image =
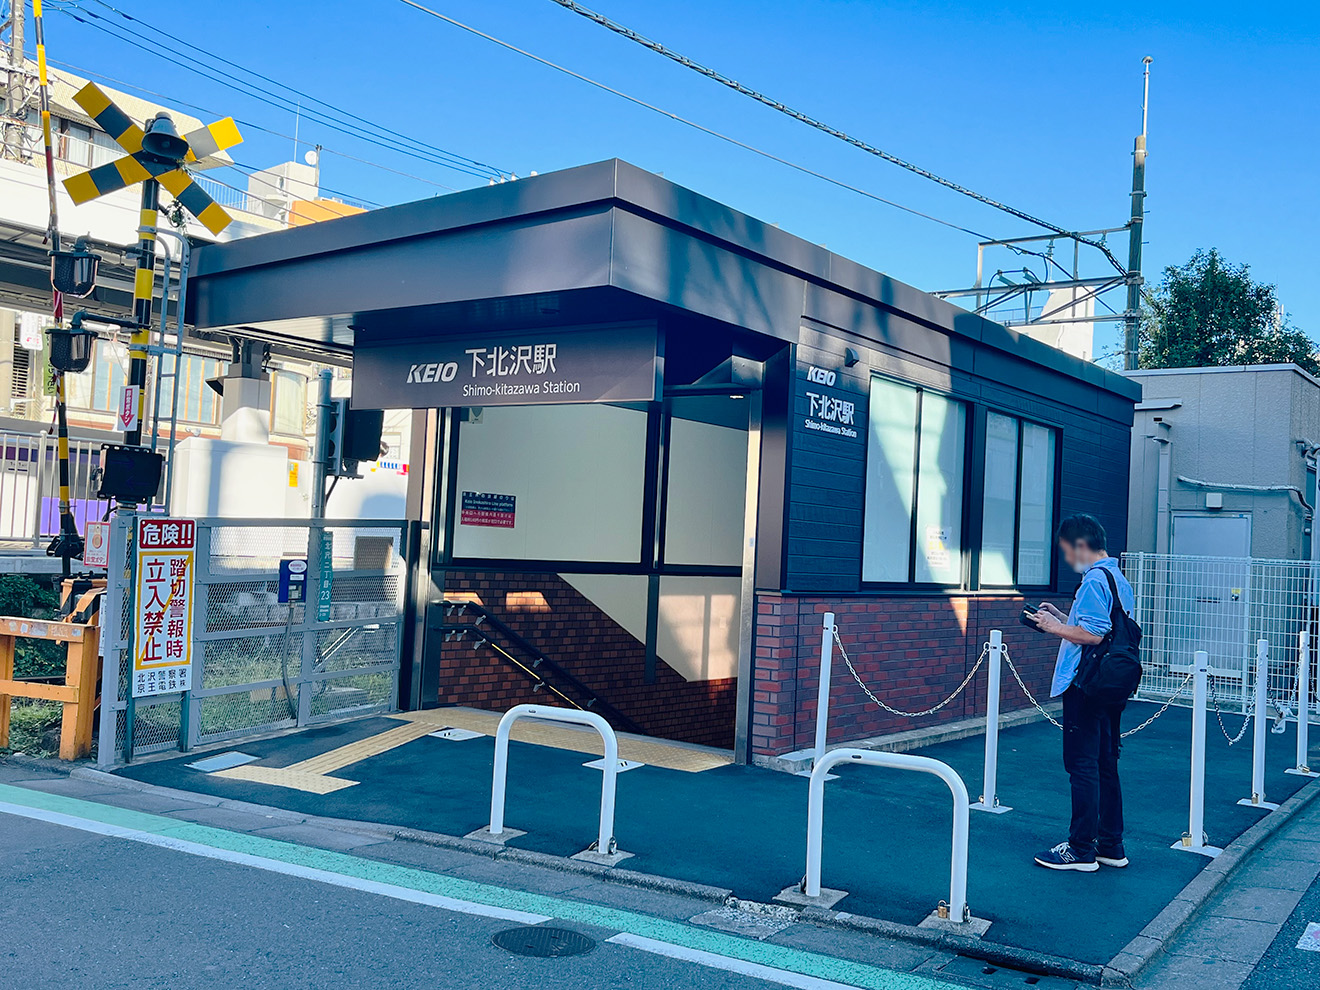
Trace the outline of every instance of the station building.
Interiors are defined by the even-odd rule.
[[[860,678],[892,705],[917,711],[944,697],[965,678],[991,628],[1000,627],[1031,689],[1045,691],[1056,644],[1017,625],[1023,602],[1068,599],[1077,578],[1059,570],[1051,535],[1060,514],[1086,510],[1102,519],[1117,553],[1127,536],[1129,439],[1141,387],[617,159],[198,250],[189,291],[189,320],[195,327],[352,357],[355,406],[413,410],[408,509],[410,581],[400,704],[407,708],[466,705],[498,710],[523,702],[590,704],[622,729],[733,750],[738,761],[770,758],[811,744],[823,611],[833,610]],[[867,737],[984,712],[981,682],[921,724],[882,713],[845,672],[836,676],[830,741]],[[1027,704],[1009,683],[1005,707]]]

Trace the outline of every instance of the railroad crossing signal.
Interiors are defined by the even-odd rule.
[[[75,102],[124,149],[126,155],[112,162],[69,177],[63,183],[74,203],[79,205],[136,183],[158,180],[180,204],[210,231],[218,235],[233,219],[193,179],[182,166],[239,144],[242,139],[233,118],[225,118],[180,137],[167,114],[158,114],[143,130],[94,83],[89,83],[73,97]]]

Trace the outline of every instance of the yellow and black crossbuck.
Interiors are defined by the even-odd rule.
[[[128,153],[115,161],[72,176],[64,180],[64,186],[75,204],[79,205],[147,179],[156,179],[179,203],[211,232],[218,235],[233,219],[193,179],[182,166],[240,144],[242,138],[233,118],[226,118],[183,135],[181,147],[187,149],[178,159],[149,154],[143,148],[144,131],[94,83],[89,83],[73,97],[75,102]]]

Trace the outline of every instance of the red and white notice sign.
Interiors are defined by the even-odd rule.
[[[136,563],[135,631],[133,646],[132,695],[138,697],[190,690],[196,527],[194,520],[144,516],[137,521]]]
[[[129,432],[138,428],[139,424],[140,394],[140,385],[124,385],[122,388],[116,418],[116,428],[122,432]]]

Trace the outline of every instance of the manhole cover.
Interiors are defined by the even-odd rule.
[[[594,940],[576,931],[553,927],[529,926],[501,931],[493,936],[492,940],[495,945],[514,954],[533,957],[563,957],[587,953],[597,945]]]

